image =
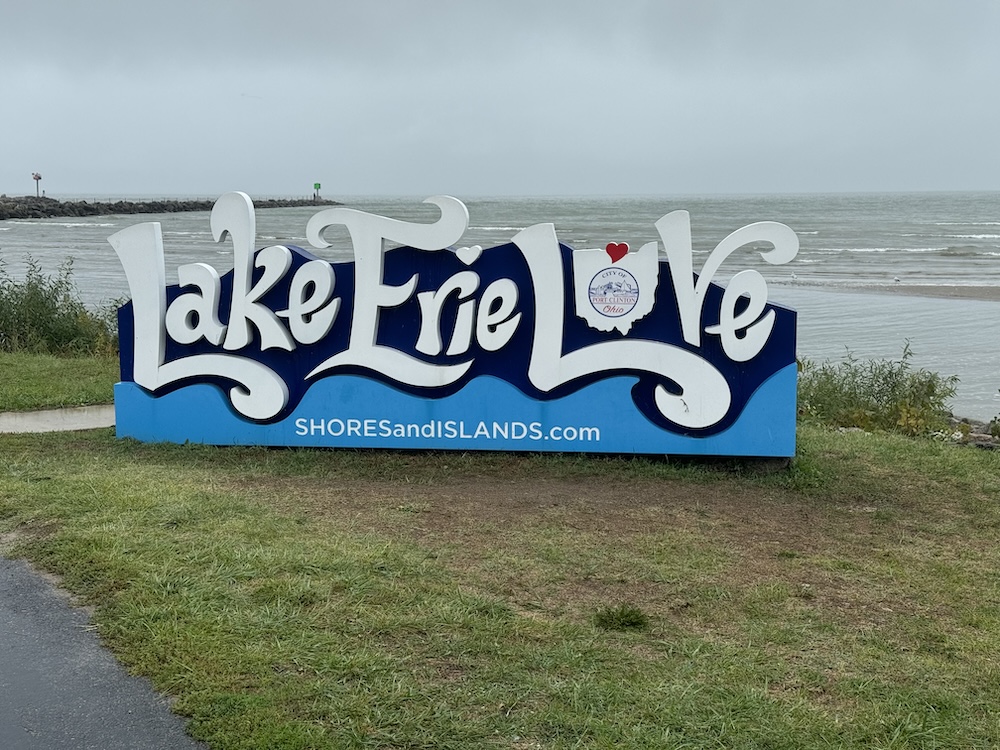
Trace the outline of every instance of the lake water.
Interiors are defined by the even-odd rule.
[[[770,220],[785,223],[798,233],[801,247],[797,258],[785,266],[770,266],[749,248],[737,252],[723,266],[717,280],[723,282],[743,268],[756,268],[768,279],[770,300],[798,310],[799,356],[817,360],[841,358],[848,350],[858,357],[898,358],[907,340],[914,353],[913,365],[960,377],[959,391],[952,405],[957,414],[987,421],[1000,411],[1000,193],[916,193],[759,196],[507,197],[466,199],[471,224],[462,244],[501,245],[523,228],[541,222],[553,222],[561,241],[574,247],[602,247],[610,242],[627,242],[634,248],[659,239],[654,222],[676,208],[690,211],[696,270],[719,241],[732,231],[753,221]],[[231,268],[231,246],[212,242],[208,212],[61,219],[0,221],[0,258],[11,277],[22,277],[28,255],[50,274],[71,257],[75,282],[85,303],[96,305],[128,295],[125,277],[106,238],[126,226],[152,220],[162,224],[169,283],[175,283],[177,265],[206,261],[223,272]],[[293,244],[308,248],[304,227],[316,208],[261,209],[257,213],[258,244]],[[351,207],[409,221],[434,222],[438,211],[417,197],[337,197]],[[326,232],[334,247],[317,254],[334,261],[351,258],[349,238]],[[52,196],[64,199],[105,199],[111,196]],[[140,200],[144,196],[113,196]]]

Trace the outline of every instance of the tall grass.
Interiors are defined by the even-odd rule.
[[[0,351],[63,355],[111,355],[117,352],[117,329],[111,307],[101,312],[92,312],[80,300],[72,279],[72,259],[66,260],[55,275],[46,275],[36,260],[28,256],[24,281],[14,280],[0,259]]]
[[[944,376],[932,371],[912,368],[911,360],[913,353],[906,341],[900,359],[858,360],[849,351],[842,362],[817,364],[809,360],[802,360],[799,381],[799,412],[801,417],[834,426],[894,431],[909,435],[918,435],[946,429],[950,412],[948,404],[956,391],[958,376]]]

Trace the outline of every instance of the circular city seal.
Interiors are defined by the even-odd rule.
[[[596,274],[590,283],[588,290],[589,300],[596,311],[602,315],[614,318],[628,314],[635,306],[639,297],[639,285],[634,276],[628,271],[622,268],[608,267]]]

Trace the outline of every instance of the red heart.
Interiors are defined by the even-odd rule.
[[[609,243],[606,247],[606,251],[613,263],[615,263],[625,256],[629,252],[629,247],[627,243]]]

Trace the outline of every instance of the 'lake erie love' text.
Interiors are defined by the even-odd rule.
[[[733,373],[743,373],[769,344],[777,317],[762,274],[749,268],[729,277],[724,290],[712,283],[723,261],[741,247],[765,244],[760,257],[772,264],[788,263],[798,252],[798,240],[791,228],[777,222],[759,222],[737,229],[719,243],[699,270],[693,267],[690,221],[687,211],[671,211],[655,223],[667,262],[654,241],[631,253],[623,243],[584,251],[559,244],[553,224],[532,225],[514,235],[510,244],[494,248],[458,247],[470,220],[465,204],[450,196],[430,198],[442,215],[429,224],[402,221],[344,207],[324,209],[308,220],[307,237],[314,249],[328,248],[323,230],[342,225],[350,236],[354,263],[333,264],[292,246],[272,245],[255,252],[256,222],[252,201],[245,193],[227,193],[216,202],[210,218],[214,240],[233,242],[233,271],[223,276],[207,262],[179,266],[179,284],[168,293],[160,224],[136,224],[108,238],[124,267],[131,293],[131,381],[154,395],[198,382],[226,384],[230,405],[243,418],[264,423],[282,418],[312,383],[341,373],[368,376],[425,399],[453,394],[472,378],[488,375],[505,380],[535,399],[556,398],[582,385],[615,376],[636,376],[645,385],[633,394],[641,411],[665,429],[704,431],[728,418],[734,407]],[[439,279],[428,271],[389,269],[394,257],[448,260]],[[310,353],[298,365],[290,364],[301,349]]]

